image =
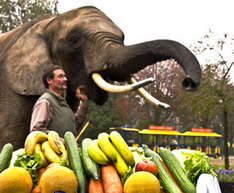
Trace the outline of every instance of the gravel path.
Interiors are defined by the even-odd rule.
[[[210,159],[210,164],[215,165],[224,165],[225,162],[224,157],[221,157],[217,159],[211,158]],[[234,156],[229,156],[229,164],[230,166],[234,166]]]

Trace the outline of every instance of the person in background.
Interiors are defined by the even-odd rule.
[[[177,140],[176,139],[172,139],[171,146],[171,150],[173,150],[177,148],[178,144]]]
[[[66,131],[71,131],[75,136],[83,124],[85,120],[87,111],[87,106],[88,98],[85,92],[85,86],[81,85],[76,90],[76,97],[80,102],[76,112],[74,113],[67,103],[66,101],[67,81],[68,81],[65,72],[61,66],[54,65],[51,69],[43,75],[42,79],[43,83],[46,88],[46,92],[38,99],[34,105],[31,120],[30,127],[30,131],[38,130],[47,133],[51,130],[55,131],[63,138]]]

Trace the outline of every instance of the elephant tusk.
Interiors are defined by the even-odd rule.
[[[139,88],[149,84],[153,82],[154,82],[154,78],[150,78],[128,85],[119,86],[111,84],[105,81],[99,73],[93,73],[92,76],[93,81],[102,89],[108,92],[112,92],[117,93],[131,91]]]
[[[170,105],[169,105],[165,103],[161,102],[154,97],[150,94],[143,88],[139,88],[138,91],[147,101],[154,105],[165,108],[170,108]],[[137,82],[132,76],[130,79],[131,84],[132,83],[136,83]]]

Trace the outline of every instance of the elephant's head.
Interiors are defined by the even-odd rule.
[[[82,84],[86,85],[88,98],[101,105],[107,100],[107,91],[97,85],[93,80],[100,75],[106,80],[111,81],[124,81],[129,80],[130,76],[142,69],[146,66],[162,60],[173,58],[181,65],[185,73],[185,78],[182,85],[188,90],[193,90],[199,85],[201,73],[200,67],[198,62],[194,55],[185,47],[177,42],[169,40],[157,40],[129,46],[124,46],[124,33],[102,12],[94,7],[82,7],[41,21],[30,27],[14,46],[19,48],[18,52],[10,56],[15,59],[16,63],[13,70],[10,66],[8,70],[9,78],[13,88],[20,94],[29,95],[36,95],[41,94],[43,87],[41,80],[42,73],[51,65],[55,64],[63,66],[68,77],[69,81],[70,94],[73,95],[75,88]],[[14,75],[16,71],[21,72],[24,78],[19,79]]]

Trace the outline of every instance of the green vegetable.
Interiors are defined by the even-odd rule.
[[[30,174],[32,178],[33,184],[34,186],[37,185],[38,176],[38,172],[41,167],[42,167],[43,163],[41,162],[40,155],[38,154],[33,154],[29,155],[28,153],[24,152],[23,153],[18,155],[17,158],[17,159],[14,164],[14,166],[22,167],[23,168],[27,170]]]
[[[9,167],[13,167],[15,162],[17,159],[18,155],[23,154],[21,153],[25,152],[24,148],[19,148],[21,149],[18,149],[14,151],[13,151],[11,160],[10,165]]]
[[[186,161],[186,155],[185,157],[184,152],[187,153],[193,153],[197,150],[183,149],[175,149],[171,151],[178,160],[183,168],[185,167],[184,164],[185,159]]]
[[[9,143],[8,143],[4,145],[0,154],[0,173],[4,170],[9,167],[12,156],[13,150],[13,145]]]
[[[96,180],[98,180],[100,176],[100,170],[98,164],[91,159],[88,154],[88,147],[89,145],[92,141],[92,139],[88,138],[86,138],[82,140],[81,148],[81,152],[82,156],[81,156],[83,163],[84,168],[86,172],[88,175],[89,176]]]
[[[67,151],[71,169],[73,170],[77,178],[79,183],[78,190],[79,193],[87,193],[88,191],[88,184],[87,179],[85,174],[85,170],[83,167],[83,166],[79,149],[77,146],[76,140],[74,135],[72,132],[68,131],[67,131],[64,136],[65,144]]]
[[[142,147],[130,147],[131,152],[132,151],[135,163],[134,170],[135,168],[135,167],[137,164],[138,163],[144,160],[151,160],[151,158],[145,156],[145,153]]]
[[[160,147],[160,150],[159,154],[165,163],[167,167],[173,176],[176,180],[176,181],[180,186],[183,191],[183,192],[190,193],[196,193],[196,189],[195,186],[187,176],[185,170],[184,170],[179,162],[171,151],[167,149]]]
[[[129,166],[127,172],[121,177],[121,181],[123,185],[124,184],[128,177],[133,173],[134,173],[134,169],[135,171],[134,167]]]
[[[160,183],[165,190],[169,193],[182,193],[182,192],[178,186],[171,177],[164,166],[162,161],[160,160],[160,156],[155,152],[150,149],[147,145],[143,144],[142,146],[145,152],[145,154],[147,157],[151,157],[152,159],[156,164],[158,168],[158,171]]]
[[[214,176],[217,176],[215,172],[213,170],[210,165],[209,157],[204,153],[197,151],[196,151],[192,153],[186,152],[187,153],[183,152],[181,153],[186,156],[184,163],[186,173],[188,177],[192,182],[195,186],[197,183],[197,181],[199,177],[202,173],[205,173],[210,174]]]

